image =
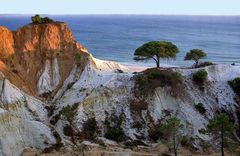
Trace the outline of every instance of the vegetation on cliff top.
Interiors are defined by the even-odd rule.
[[[207,79],[208,73],[206,70],[202,69],[200,70],[195,73],[194,72],[193,78],[195,82],[203,84],[202,83]]]
[[[151,93],[153,92],[155,88],[160,87],[168,86],[171,87],[172,91],[172,93],[177,93],[174,91],[178,91],[176,90],[182,83],[182,82],[183,77],[179,72],[168,69],[161,70],[157,68],[151,68],[153,69],[148,69],[137,75],[136,74],[134,78],[136,82],[136,87],[134,90],[134,91],[137,95],[137,96],[141,95],[141,92],[146,95],[146,93]]]
[[[160,58],[175,58],[177,53],[179,52],[178,47],[172,43],[171,42],[163,41],[153,41],[146,43],[141,46],[135,50],[134,56],[135,54],[134,60],[139,61],[147,60],[152,59],[155,61],[157,68],[161,67],[160,66]]]
[[[32,23],[35,24],[43,24],[56,22],[48,17],[41,17],[41,16],[37,14],[37,15],[31,17]]]
[[[134,60],[139,61],[143,61],[152,59],[155,61],[157,69],[158,68],[160,67],[160,58],[165,58],[169,59],[171,58],[175,58],[177,53],[179,52],[179,50],[177,46],[171,42],[165,41],[151,41],[144,44],[135,50],[134,55]],[[194,60],[195,62],[194,66],[195,68],[208,66],[209,65],[213,65],[213,63],[208,61],[206,62],[200,63],[200,59],[205,58],[207,55],[203,50],[199,49],[193,49],[186,53],[184,60]]]
[[[194,49],[190,50],[190,52],[187,52],[185,57],[184,60],[194,60],[195,62],[195,67],[198,67],[199,65],[199,60],[207,56],[205,52],[203,50],[197,49]]]

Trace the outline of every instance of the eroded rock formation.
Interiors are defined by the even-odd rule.
[[[9,31],[8,28],[0,27],[0,34],[1,38],[0,45],[0,52],[2,60],[8,70],[13,72],[16,76],[20,77],[18,81],[24,81],[25,85],[23,86],[18,83],[19,82],[14,82],[17,86],[34,95],[38,94],[39,95],[52,91],[58,87],[65,80],[72,68],[75,62],[75,56],[78,53],[82,53],[79,55],[83,55],[83,60],[78,60],[82,63],[84,63],[84,57],[88,56],[86,49],[81,45],[75,41],[71,32],[67,27],[65,23],[57,22],[59,23],[41,24],[29,24],[20,28],[14,32]]]

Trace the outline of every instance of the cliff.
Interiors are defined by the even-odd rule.
[[[11,55],[14,54],[14,41],[12,32],[7,29],[8,28],[0,27],[0,36],[1,34],[0,43],[0,53],[1,51],[0,55],[1,53],[0,57],[2,58],[6,58]]]
[[[99,60],[91,56],[84,47],[75,41],[71,32],[64,23],[32,24],[24,26],[13,32],[4,27],[0,27],[0,101],[0,155],[18,156],[24,149],[33,148],[42,151],[48,151],[55,148],[58,150],[62,145],[73,150],[81,145],[82,140],[91,140],[105,145],[110,144],[120,145],[104,138],[110,126],[122,134],[122,143],[140,143],[150,145],[154,143],[151,132],[158,129],[162,121],[171,116],[176,116],[180,119],[183,126],[184,135],[193,138],[192,146],[200,151],[202,142],[211,140],[211,136],[202,132],[206,127],[210,119],[218,112],[227,112],[237,127],[239,123],[239,98],[229,85],[228,81],[240,76],[240,66],[226,65],[214,65],[201,68],[208,72],[207,80],[201,86],[193,81],[193,74],[201,69],[184,69],[180,68],[166,69],[159,71],[164,73],[177,72],[182,75],[181,82],[170,83],[169,79],[157,78],[153,84],[143,81],[140,86],[137,78],[142,78],[146,71],[137,73],[126,67],[115,62]],[[195,106],[200,103],[205,108],[205,113],[199,112]],[[93,128],[95,133],[88,134]],[[176,87],[175,83],[180,83]],[[97,127],[92,128],[93,124]]]
[[[49,124],[48,117],[51,105],[51,103],[47,100],[58,89],[69,75],[71,70],[76,66],[81,69],[88,60],[89,55],[86,49],[81,45],[75,41],[71,32],[68,28],[65,23],[56,23],[42,24],[29,24],[20,28],[15,31],[11,31],[4,27],[0,27],[0,105],[0,155],[11,155],[16,156],[20,155],[23,150],[30,147],[39,149],[43,149],[59,143],[58,137],[54,127]]]
[[[76,70],[71,73],[67,82],[65,80],[65,86],[72,85],[67,89],[64,87],[58,91],[64,94],[56,94],[54,103],[58,106],[52,118],[53,120],[64,107],[78,105],[77,109],[76,117],[72,119],[74,124],[73,128],[77,131],[82,131],[83,126],[90,118],[95,118],[101,130],[100,136],[103,136],[106,129],[106,121],[110,122],[112,126],[117,123],[120,124],[118,128],[123,129],[127,137],[134,140],[141,138],[149,143],[149,132],[152,130],[164,120],[171,115],[177,116],[181,121],[184,127],[184,135],[191,136],[196,139],[194,144],[196,148],[200,148],[199,143],[201,140],[208,141],[211,137],[201,132],[201,130],[206,129],[209,119],[213,117],[215,113],[224,111],[228,113],[238,126],[239,120],[237,113],[239,108],[239,103],[237,96],[229,85],[228,81],[240,76],[240,66],[224,65],[215,65],[202,68],[208,72],[208,78],[202,87],[194,82],[192,77],[194,73],[201,69],[184,69],[178,68],[173,70],[180,73],[183,77],[181,84],[178,89],[172,86],[167,84],[162,84],[151,91],[147,91],[147,88],[140,91],[141,96],[135,92],[136,83],[135,74],[133,74],[127,68],[112,62],[104,61],[93,59],[94,64],[90,62],[81,73]],[[68,125],[61,116],[56,123],[60,134],[64,135],[64,125]],[[201,102],[206,112],[202,115],[194,106]]]
[[[16,77],[20,77],[17,79],[19,80],[12,82],[20,88],[34,95],[38,94],[39,95],[53,91],[56,88],[65,80],[72,68],[76,60],[77,53],[79,53],[85,57],[88,55],[86,49],[81,45],[75,41],[71,32],[67,27],[65,23],[59,23],[39,24],[29,24],[20,28],[14,32],[9,31],[8,28],[0,27],[0,34],[1,38],[0,45],[0,53],[1,59],[4,63],[8,71],[12,71],[12,72]],[[84,57],[83,60],[77,60],[83,63],[84,61]]]

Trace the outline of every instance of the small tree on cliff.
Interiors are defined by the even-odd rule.
[[[37,15],[31,17],[32,23],[36,24],[47,23],[51,23],[55,21],[47,17],[42,17],[44,18],[40,17],[41,16],[37,14]]]
[[[37,15],[31,17],[32,23],[41,23],[41,19],[40,15],[37,14]]]
[[[162,41],[152,41],[147,43],[146,43],[141,46],[135,50],[134,57],[135,55],[134,60],[139,61],[147,60],[152,59],[156,62],[156,65],[159,69],[160,65],[160,58],[175,58],[177,53],[179,52],[177,46],[170,42]]]
[[[161,132],[163,133],[167,140],[169,144],[170,148],[172,148],[174,152],[174,155],[177,156],[178,144],[179,146],[181,136],[180,133],[181,124],[179,119],[175,117],[171,117],[173,118],[169,118],[160,128]]]
[[[228,81],[229,84],[235,92],[236,94],[240,96],[240,77],[238,77],[230,81]]]
[[[191,50],[189,51],[191,52],[187,52],[185,57],[184,60],[194,60],[195,62],[195,67],[198,67],[199,63],[199,60],[205,57],[206,57],[206,53],[202,50],[198,49],[193,49]]]
[[[234,130],[234,126],[227,115],[223,113],[222,113],[214,116],[214,118],[210,120],[208,125],[207,128],[208,132],[209,132],[215,136],[216,138],[220,138],[221,146],[221,150],[222,156],[224,156],[224,147],[226,146],[227,140],[232,134]]]

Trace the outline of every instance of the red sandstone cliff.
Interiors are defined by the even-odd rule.
[[[7,29],[8,28],[2,27],[0,25],[0,57],[3,58],[7,58],[8,56],[13,54],[14,52],[14,41],[12,32]]]
[[[87,57],[88,55],[85,48],[74,40],[74,38],[71,32],[65,23],[55,22],[56,23],[40,24],[29,24],[20,28],[16,31],[12,32],[6,28],[0,26],[0,53],[1,65],[0,69],[11,82],[17,86],[22,89],[32,94],[37,94],[38,90],[38,82],[45,69],[50,74],[46,76],[52,77],[54,70],[48,69],[44,67],[58,68],[55,70],[59,76],[57,84],[54,84],[55,88],[59,87],[69,74],[73,66],[76,62],[75,58],[77,53],[83,56],[79,64],[81,65]],[[46,78],[42,76],[43,84]],[[56,83],[51,79],[50,83]],[[53,66],[54,62],[55,63],[54,67]]]

